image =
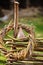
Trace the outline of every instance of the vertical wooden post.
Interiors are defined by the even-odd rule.
[[[18,2],[14,2],[14,35],[15,39],[17,35],[18,23],[18,15],[19,7],[19,3]]]
[[[26,0],[26,5],[28,9],[28,4],[29,4],[28,0]]]
[[[29,0],[26,0],[26,4],[27,8],[29,8],[30,2]]]

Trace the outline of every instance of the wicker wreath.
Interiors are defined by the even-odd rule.
[[[28,27],[28,26],[24,25],[24,24],[18,23],[18,26],[16,22],[16,26],[14,26],[14,23],[12,23],[13,20],[10,21],[11,22],[0,31],[0,49],[1,49],[1,51],[3,51],[3,54],[5,55],[6,58],[7,58],[7,61],[9,61],[9,62],[17,61],[17,60],[24,60],[25,58],[28,58],[31,57],[34,49],[34,43],[35,43],[35,34],[34,34],[34,30],[33,30],[34,28],[31,26]],[[4,43],[6,41],[7,42],[8,40],[4,40],[5,35],[7,35],[7,32],[9,32],[11,29],[14,29],[14,31],[16,30],[16,33],[14,32],[14,38],[11,37],[9,35],[10,39],[12,39],[13,40],[13,42],[18,42],[19,40],[20,42],[24,42],[25,41],[25,42],[28,42],[28,44],[27,47],[25,49],[19,51],[19,52],[14,52],[14,48],[12,48],[12,46],[11,46],[11,50],[9,52],[2,46],[2,43]],[[19,35],[22,35],[20,34],[20,29],[24,29],[26,32],[28,32],[29,35],[27,37],[23,37],[23,36],[20,37]],[[17,2],[15,3],[15,6],[16,6],[15,8],[16,8],[15,10],[19,7],[17,6]],[[14,19],[14,21],[17,21],[17,18],[16,18],[16,20]],[[19,37],[19,39],[16,38],[16,37]],[[16,17],[18,17],[18,15],[16,14],[17,16]],[[16,13],[19,11],[16,11]],[[17,7],[17,8],[16,7]],[[15,28],[16,27],[16,28]],[[17,29],[17,30],[16,29]],[[19,32],[19,33],[18,33]],[[13,45],[13,44],[12,44]],[[16,48],[16,47],[15,48]]]
[[[21,25],[21,28],[27,30],[25,31],[29,33],[28,37],[22,38],[21,38],[18,40],[16,38],[12,38],[10,37],[13,41],[22,41],[20,42],[27,41],[28,43],[27,48],[24,49],[19,52],[14,53],[16,52],[12,52],[13,50],[13,49],[8,52],[6,49],[7,53],[6,52],[5,56],[7,59],[8,60],[12,61],[12,59],[16,61],[17,60],[22,60],[26,58],[28,55],[28,57],[32,56],[33,51],[34,47],[35,39],[33,28],[34,27],[29,27],[23,24],[19,24],[18,27],[18,31]],[[3,43],[3,39],[5,42],[4,37],[7,33],[9,31],[12,29],[14,29],[13,26],[13,22],[12,25],[10,21],[10,24],[2,29],[0,33],[1,38],[0,39],[0,43]],[[3,52],[5,50],[4,47],[0,46],[3,47],[0,49],[4,49]],[[6,40],[6,42],[7,42],[7,41]]]

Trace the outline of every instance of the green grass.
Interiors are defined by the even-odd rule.
[[[34,26],[35,29],[36,37],[43,37],[43,17],[39,17],[33,18],[35,17],[31,17],[27,18],[21,18],[20,22],[25,24]]]
[[[6,61],[6,59],[0,52],[0,65],[5,65]]]

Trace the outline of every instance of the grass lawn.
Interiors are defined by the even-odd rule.
[[[20,20],[20,22],[25,24],[28,25],[33,25],[35,29],[35,33],[37,38],[42,37],[43,39],[43,17],[28,17],[24,18],[20,18],[19,22]],[[6,59],[4,56],[0,54],[0,65],[5,65],[5,61]],[[0,29],[4,27],[5,24],[6,26],[6,23],[2,22],[0,22]],[[12,37],[13,32],[11,31],[7,34],[10,34]],[[7,22],[7,24],[8,24],[8,23]],[[26,33],[25,32],[25,34],[26,34]]]
[[[43,37],[43,17],[29,17],[25,18],[21,18],[20,21],[21,22],[25,24],[34,26],[35,30],[36,37]]]

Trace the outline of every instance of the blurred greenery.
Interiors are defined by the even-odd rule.
[[[32,26],[31,25],[34,27],[35,31],[36,37],[43,37],[43,17],[41,16],[42,17],[38,16],[40,17],[32,17],[22,18],[21,17],[20,22],[25,24],[28,25]]]

